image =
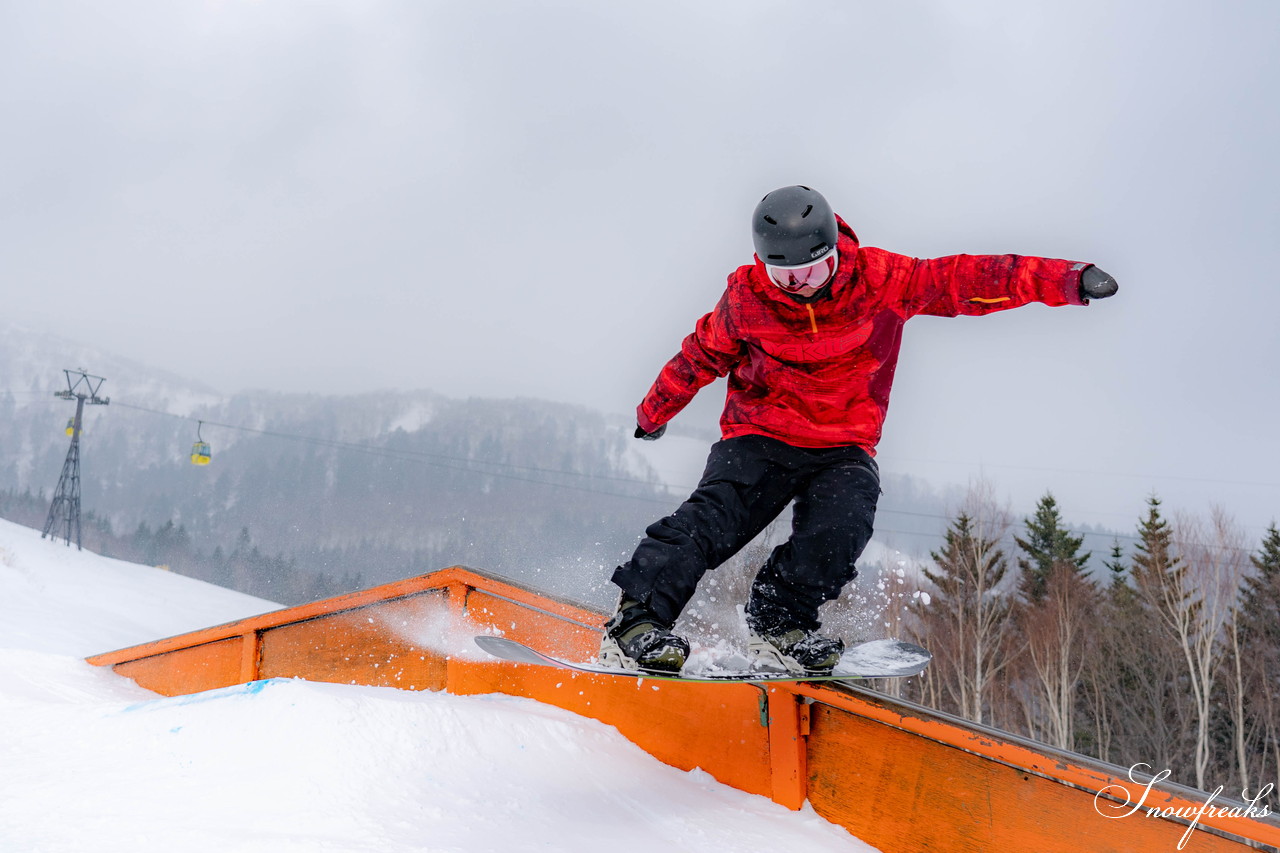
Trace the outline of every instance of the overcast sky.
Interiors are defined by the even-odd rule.
[[[456,396],[533,396],[583,403],[627,416],[698,317],[713,306],[731,269],[750,260],[749,212],[767,190],[797,182],[818,187],[868,244],[915,256],[1011,251],[1096,262],[1122,283],[1119,296],[1084,309],[1031,307],[984,319],[918,319],[909,324],[881,455],[885,469],[961,484],[981,470],[1019,506],[1052,487],[1070,520],[1130,528],[1153,489],[1172,507],[1201,512],[1220,502],[1258,537],[1280,510],[1279,383],[1280,227],[1280,4],[1261,2],[603,2],[112,2],[0,2],[0,278],[4,316],[234,391],[252,388],[326,392],[425,387]],[[724,390],[715,385],[682,418],[713,425]]]

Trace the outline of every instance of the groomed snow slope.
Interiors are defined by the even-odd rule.
[[[766,800],[720,785],[700,771],[685,773],[659,763],[607,726],[533,701],[501,696],[468,697],[278,679],[183,697],[161,698],[81,657],[274,609],[273,604],[162,571],[106,559],[41,540],[38,533],[0,520],[0,851],[117,853],[227,851],[584,851],[864,851],[872,849],[810,811],[790,812]]]

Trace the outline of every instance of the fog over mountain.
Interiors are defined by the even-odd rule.
[[[647,525],[674,508],[697,480],[712,434],[681,432],[678,425],[660,442],[635,442],[629,415],[534,399],[454,399],[429,391],[333,395],[252,392],[224,395],[202,384],[69,341],[9,326],[0,337],[0,493],[7,495],[0,512],[40,528],[70,441],[64,429],[76,406],[53,395],[66,387],[63,367],[79,367],[106,379],[101,389],[107,406],[86,406],[82,439],[82,499],[87,547],[173,568],[285,601],[406,577],[457,563],[476,566],[587,601],[603,601],[613,594],[606,580],[610,569],[627,556]],[[921,556],[940,543],[947,499],[919,480],[888,476],[877,541]],[[280,588],[280,574],[328,576],[320,587]],[[198,434],[212,447],[213,463],[195,467],[188,458]],[[785,536],[785,519],[772,535]]]
[[[66,455],[74,403],[54,396],[68,386],[63,370],[82,368],[105,379],[100,391],[110,404],[85,407],[81,462],[85,547],[112,556],[157,565],[284,603],[312,600],[461,563],[588,603],[606,606],[617,592],[607,580],[612,568],[627,557],[648,525],[676,507],[696,483],[716,432],[677,421],[658,443],[633,440],[633,415],[531,398],[453,398],[429,390],[330,395],[250,391],[225,395],[196,379],[184,378],[80,343],[10,324],[0,326],[0,516],[41,529]],[[942,546],[949,521],[964,501],[965,489],[895,472],[884,464],[874,544],[858,563],[862,577],[847,593],[855,598],[879,587],[881,572],[911,570]],[[1081,525],[1071,506],[1062,505],[1064,520],[1084,538],[1096,573],[1116,542],[1129,551],[1135,531]],[[789,515],[782,517],[727,575],[749,573],[788,532]],[[195,466],[188,457],[198,437],[212,447],[212,464]],[[1008,506],[1018,532],[1035,507]]]
[[[329,395],[426,388],[457,398],[534,396],[625,414],[723,289],[726,275],[753,256],[748,216],[766,191],[798,182],[819,188],[865,244],[920,258],[1010,252],[1094,262],[1120,281],[1119,295],[1085,309],[1035,306],[981,318],[914,318],[905,331],[881,453],[886,471],[959,484],[986,473],[1023,513],[1049,486],[1072,519],[1130,529],[1154,489],[1173,511],[1227,506],[1256,542],[1280,510],[1280,458],[1275,449],[1279,240],[1280,65],[1275,58],[1280,6],[1272,0],[1152,5],[1078,0],[823,4],[753,0],[619,4],[569,0],[555,3],[179,3],[133,0],[103,3],[0,3],[0,160],[0,269],[6,317],[204,380],[226,393],[248,388]],[[710,388],[677,420],[713,429],[721,393]],[[123,396],[120,373],[89,364]]]

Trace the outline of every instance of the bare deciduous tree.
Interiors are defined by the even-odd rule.
[[[990,700],[997,676],[1008,666],[1011,657],[1010,636],[1007,627],[1011,603],[1004,584],[1009,561],[1000,544],[1007,534],[1011,523],[1008,511],[995,503],[989,483],[973,486],[959,514],[948,531],[944,548],[932,555],[938,568],[923,572],[933,587],[927,604],[922,599],[916,611],[935,656],[925,683],[926,693],[941,709],[949,710],[975,722],[990,723]]]
[[[1164,616],[1166,596],[1177,598],[1169,589],[1170,575],[1184,570],[1173,551],[1171,526],[1160,514],[1161,501],[1153,495],[1148,500],[1148,512],[1139,525],[1139,538],[1126,582],[1120,558],[1113,552],[1112,583],[1102,604],[1104,616],[1097,638],[1098,654],[1087,667],[1091,706],[1107,717],[1108,758],[1122,765],[1140,762],[1180,772],[1192,768],[1194,751],[1186,732],[1194,727],[1194,714],[1183,684],[1185,673],[1181,649]]]
[[[1030,687],[1040,711],[1035,721],[1040,739],[1063,749],[1074,749],[1077,691],[1095,636],[1098,595],[1096,587],[1069,562],[1060,561],[1053,564],[1044,580],[1039,601],[1024,603],[1018,608],[1018,623],[1022,629],[1025,644],[1023,653],[1032,677]]]
[[[1224,628],[1231,619],[1247,560],[1242,538],[1223,513],[1215,508],[1208,524],[1196,516],[1180,515],[1172,529],[1159,520],[1155,502],[1144,526],[1140,557],[1135,558],[1135,583],[1140,594],[1145,597],[1176,644],[1184,663],[1186,682],[1192,704],[1194,720],[1194,750],[1193,765],[1196,787],[1204,788],[1211,757],[1210,728],[1216,684],[1220,674]]]

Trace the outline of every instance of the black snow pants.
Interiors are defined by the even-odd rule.
[[[795,499],[791,537],[774,550],[754,579],[746,610],[754,628],[772,633],[801,628],[808,630],[819,628],[818,607],[837,597],[844,586],[856,577],[855,563],[871,538],[880,485],[877,465],[868,453],[858,446],[812,449],[795,447],[769,437],[749,435],[719,441],[712,447],[702,480],[691,496],[671,515],[650,526],[630,561],[617,569],[611,578],[627,598],[641,602],[667,624],[673,624],[693,595],[700,578],[744,548]]]

